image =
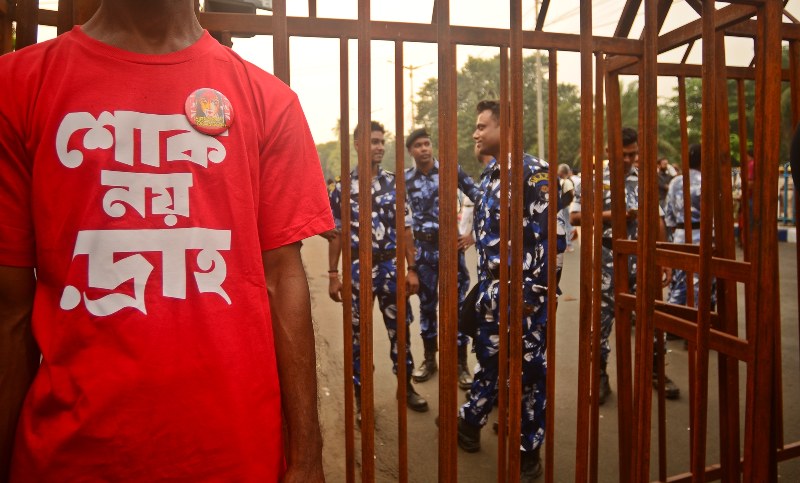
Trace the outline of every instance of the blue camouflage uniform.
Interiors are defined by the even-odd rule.
[[[372,271],[373,295],[377,298],[390,341],[390,356],[393,363],[393,372],[397,374],[397,276],[395,251],[397,246],[396,215],[396,187],[394,174],[379,167],[377,174],[373,179],[371,188],[372,198],[372,241],[373,263]],[[352,276],[353,328],[353,370],[355,387],[360,388],[360,329],[359,316],[360,260],[353,256],[351,271]],[[358,169],[351,171],[351,201],[350,246],[352,253],[357,254],[359,244]],[[341,204],[342,190],[341,183],[337,182],[330,196],[330,201],[335,223],[338,229],[342,229]],[[408,338],[406,362],[409,376],[414,368]],[[413,319],[408,301],[406,300],[407,326]],[[384,261],[374,262],[379,255],[392,256]],[[406,226],[410,226],[411,220],[410,215],[406,209]]]
[[[434,164],[428,175],[414,167],[405,170],[406,187],[412,214],[412,224],[415,237],[416,258],[415,262],[420,282],[419,292],[420,304],[420,332],[423,340],[435,340],[438,334],[437,311],[438,300],[439,248],[438,240],[439,230],[439,161],[434,159]],[[459,311],[469,288],[470,279],[463,252],[459,252],[458,265]],[[472,179],[458,165],[458,188],[475,203],[480,192]],[[469,338],[459,332],[458,345],[463,346],[469,343]]]
[[[546,255],[549,241],[547,229],[548,203],[548,164],[525,153],[524,157],[523,234],[523,339],[521,445],[524,451],[533,451],[540,446],[544,438],[546,395],[546,337],[548,272]],[[475,306],[479,316],[474,347],[479,364],[469,395],[469,401],[461,407],[460,416],[467,424],[476,427],[484,426],[497,398],[499,335],[499,284],[497,278],[500,262],[500,165],[493,159],[482,172],[480,185],[481,195],[476,202],[474,224],[477,236],[476,247],[479,258],[478,273],[479,295]],[[562,254],[566,247],[565,237],[557,237],[557,251]],[[562,216],[558,223],[562,233],[564,221]]]
[[[685,212],[683,184],[683,177],[679,176],[672,179],[669,185],[665,201],[665,225],[672,230],[674,243],[687,243],[684,218]],[[701,171],[694,169],[689,169],[689,175],[691,204],[692,244],[700,244],[700,231],[699,227],[701,202]],[[669,288],[668,302],[672,304],[686,305],[687,299],[687,291],[686,272],[682,270],[674,270]],[[694,300],[696,306],[699,292],[699,275],[694,273]]]
[[[605,368],[610,350],[609,339],[613,324],[615,314],[614,297],[614,279],[612,241],[612,228],[610,222],[604,222],[602,234],[601,298],[600,318],[600,337],[601,365]],[[625,198],[626,210],[638,210],[638,172],[637,168],[631,168],[625,179]],[[602,211],[608,211],[612,209],[611,198],[611,173],[606,160],[603,171],[603,200]],[[627,221],[627,238],[633,240],[637,239],[638,222],[636,218]],[[635,291],[636,258],[632,255],[629,259],[629,285]],[[571,206],[570,212],[581,212],[581,187],[576,187],[575,198]]]

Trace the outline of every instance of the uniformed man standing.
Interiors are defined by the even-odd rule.
[[[476,247],[479,256],[478,275],[479,293],[476,305],[478,320],[475,349],[479,364],[467,403],[461,406],[458,425],[458,445],[468,453],[480,450],[480,430],[486,423],[497,396],[499,332],[499,285],[498,278],[500,266],[500,166],[496,159],[500,157],[500,104],[495,101],[482,101],[477,106],[478,117],[473,137],[480,152],[495,157],[482,172],[480,186],[482,192],[476,203],[474,223],[477,236]],[[539,451],[544,438],[546,391],[546,334],[548,270],[547,266],[548,230],[548,164],[525,153],[523,160],[523,218],[522,222],[523,238],[522,280],[523,306],[523,336],[521,440],[521,481],[531,481],[542,473]],[[559,253],[565,250],[565,241],[562,236],[557,243]],[[560,223],[563,230],[563,218]]]
[[[684,201],[683,180],[682,175],[672,179],[669,185],[665,199],[665,224],[672,230],[674,243],[687,243]],[[689,147],[689,172],[691,207],[691,219],[692,239],[689,243],[697,245],[700,243],[701,178],[701,144],[694,144]],[[674,270],[669,288],[668,303],[682,305],[687,305],[687,291],[686,272],[682,270]],[[694,274],[694,302],[696,307],[698,297],[699,285],[699,274]],[[714,295],[712,290],[712,300]]]
[[[371,121],[370,145],[372,176],[371,192],[372,196],[372,270],[373,296],[377,298],[390,341],[390,355],[393,365],[393,373],[397,373],[398,350],[397,345],[397,291],[396,250],[398,236],[405,236],[407,241],[406,259],[408,264],[407,285],[409,295],[417,292],[419,284],[414,263],[414,247],[411,235],[411,214],[406,210],[406,227],[403,235],[396,232],[396,194],[395,175],[380,166],[384,153],[384,128],[379,122]],[[360,421],[361,382],[360,337],[359,309],[360,263],[358,257],[359,241],[358,168],[351,172],[352,185],[351,189],[350,248],[352,255],[351,271],[353,284],[352,292],[353,314],[353,372],[357,411],[357,420]],[[338,264],[342,246],[342,233],[329,240],[329,295],[334,301],[341,302],[342,283],[338,271]],[[410,381],[413,365],[409,339],[406,349],[407,379],[407,404],[410,409],[420,412],[428,411],[428,402],[415,391]],[[329,197],[336,227],[341,229],[341,207],[342,187],[339,181]],[[407,326],[412,322],[411,309],[407,308]],[[358,127],[355,128],[354,137],[358,149]]]
[[[600,383],[598,399],[600,405],[604,404],[611,392],[607,370],[607,363],[610,350],[609,339],[615,316],[613,256],[612,246],[611,177],[610,163],[605,163],[603,170],[602,253],[600,352]],[[638,232],[639,181],[637,168],[639,152],[637,131],[626,126],[622,131],[622,159],[625,175],[625,194],[627,238],[636,241]],[[572,225],[581,226],[581,193],[578,189],[571,207],[570,220]],[[679,389],[671,379],[665,376],[665,397],[669,399],[677,399],[680,393]],[[630,278],[630,286],[635,291],[636,257],[630,257],[628,271]],[[653,373],[653,386],[657,387],[656,369],[658,354],[654,354]],[[660,238],[665,240],[665,232],[662,218],[660,227]],[[659,208],[662,217],[664,212]]]
[[[438,325],[437,318],[439,263],[439,160],[434,158],[430,136],[423,127],[411,132],[406,141],[406,146],[410,155],[414,158],[415,166],[405,171],[406,188],[412,212],[412,222],[416,255],[416,267],[420,283],[419,291],[420,305],[420,329],[425,351],[425,359],[413,373],[414,382],[425,382],[437,371],[436,353],[438,349]],[[473,382],[467,366],[467,352],[469,337],[458,332],[458,381],[460,389],[468,389]],[[469,287],[469,275],[466,265],[464,252],[460,250],[458,260],[459,312]],[[474,203],[480,192],[472,179],[458,165],[458,188]]]

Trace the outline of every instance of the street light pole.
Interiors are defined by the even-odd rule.
[[[432,64],[431,62],[421,65],[415,65],[411,64],[407,65],[403,65],[402,68],[408,71],[409,75],[410,102],[411,106],[410,115],[410,126],[412,130],[416,126],[415,113],[415,95],[413,77],[414,71]],[[394,64],[393,60],[387,60],[387,62]]]

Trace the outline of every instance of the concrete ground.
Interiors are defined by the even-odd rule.
[[[344,481],[345,451],[344,447],[342,305],[329,300],[327,293],[327,242],[318,236],[305,242],[303,253],[312,292],[312,308],[317,330],[320,407],[325,441],[324,460],[328,482]],[[576,427],[578,328],[579,255],[577,251],[565,254],[565,265],[561,286],[564,293],[560,300],[557,315],[557,355],[555,361],[549,361],[549,370],[557,373],[555,399],[548,402],[548,408],[555,411],[556,426],[551,444],[555,444],[555,482],[574,481]],[[795,245],[783,243],[779,244],[783,349],[782,353],[784,417],[784,437],[787,444],[800,440],[800,417],[793,404],[800,396],[800,351],[798,347],[798,317]],[[376,481],[385,482],[396,481],[398,472],[397,452],[396,383],[391,371],[388,340],[376,303],[374,315],[376,437]],[[688,354],[681,341],[669,341],[666,372],[681,388],[681,399],[666,402],[668,475],[686,472],[689,467],[689,443]],[[410,482],[437,481],[438,437],[434,419],[438,413],[438,374],[430,380],[414,386],[429,402],[432,411],[425,413],[408,412],[408,453]],[[613,370],[610,377],[613,394],[600,410],[599,482],[618,481],[616,379]],[[488,425],[482,432],[482,451],[472,454],[458,451],[459,482],[481,482],[496,481],[496,438]],[[707,463],[718,463],[718,412],[716,378],[716,356],[710,357],[709,417]],[[418,298],[411,297],[416,321],[411,326],[412,349],[416,362],[422,359],[422,350],[418,321]],[[800,481],[800,460],[779,464],[780,481]],[[657,478],[657,435],[654,423],[651,463],[653,480]],[[745,365],[740,365],[742,420],[744,416]],[[475,253],[473,248],[466,254],[474,282]],[[740,333],[744,333],[743,295],[740,295]],[[360,461],[360,438],[356,432],[356,455]],[[609,367],[615,367],[613,352]],[[496,411],[489,420],[496,420]]]

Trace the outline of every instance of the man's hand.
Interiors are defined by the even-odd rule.
[[[339,236],[339,230],[335,228],[319,234],[322,238],[324,238],[329,241],[331,241],[335,239]]]
[[[408,270],[406,278],[406,287],[408,295],[413,295],[419,293],[419,278],[417,272],[414,270]]]
[[[460,251],[464,251],[471,246],[475,244],[475,240],[471,232],[465,235],[459,235],[458,240],[458,248]]]
[[[638,215],[638,209],[628,209],[626,213],[626,217],[627,221],[632,221],[637,219]]]
[[[669,285],[672,279],[672,272],[673,272],[671,268],[664,267],[663,269],[662,267],[662,287],[665,287]]]
[[[332,300],[336,302],[342,302],[342,283],[338,273],[329,273],[329,295]]]

